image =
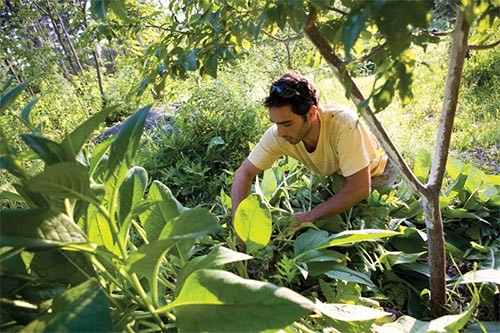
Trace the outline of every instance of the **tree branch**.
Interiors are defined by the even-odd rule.
[[[346,69],[345,64],[338,56],[324,37],[315,23],[318,12],[318,8],[312,7],[303,30],[307,36],[319,51],[330,66],[336,76],[344,87],[350,91],[350,97],[357,106],[366,101],[362,93],[357,86]],[[414,175],[397,149],[389,137],[382,125],[378,120],[369,105],[361,109],[361,115],[373,133],[377,138],[390,159],[397,165],[402,177],[416,193],[426,193],[427,189],[423,185]]]
[[[454,119],[458,103],[458,98],[464,63],[468,48],[467,41],[470,27],[462,12],[458,12],[454,30],[452,34],[452,42],[446,82],[444,90],[444,95],[442,108],[437,135],[434,154],[429,179],[427,186],[432,191],[438,191],[441,187],[443,179],[448,155],[452,132]]]
[[[274,35],[270,33],[263,29],[261,29],[261,32],[267,36],[279,42],[283,42],[284,43],[293,41],[301,39],[305,36],[301,33],[294,36],[290,36],[286,38],[281,38]]]
[[[468,49],[471,50],[484,50],[493,48],[499,45],[500,44],[500,40],[497,41],[491,44],[479,45],[468,45]]]
[[[375,48],[370,52],[364,55],[360,58],[354,60],[354,62],[364,62],[370,59],[384,50],[387,43],[385,41],[384,43],[380,45]]]

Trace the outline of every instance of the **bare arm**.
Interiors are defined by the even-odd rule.
[[[250,194],[252,182],[255,177],[258,173],[263,171],[254,166],[247,158],[237,170],[235,174],[231,191],[232,206],[233,214],[233,221],[235,214],[236,210],[240,203]]]
[[[346,183],[339,192],[324,202],[307,212],[296,213],[292,216],[300,222],[315,222],[321,219],[341,213],[350,208],[368,196],[371,190],[371,181],[369,167],[367,167],[348,177]]]

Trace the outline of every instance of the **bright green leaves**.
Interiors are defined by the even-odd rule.
[[[314,310],[314,304],[306,298],[286,288],[280,288],[269,283],[244,279],[228,272],[216,270],[198,270],[188,277],[177,299],[165,307],[159,309],[159,313],[174,308],[178,326],[181,331],[230,332],[253,332],[262,331],[267,329],[278,330],[285,327],[294,321]]]
[[[310,229],[308,231],[298,237],[295,246],[295,258],[299,259],[307,255],[311,251],[324,249],[333,246],[346,246],[355,243],[400,235],[400,233],[395,231],[374,229],[354,230],[347,230],[327,237],[327,232]]]
[[[380,310],[359,305],[349,304],[317,304],[329,324],[335,328],[338,332],[347,333],[370,332],[374,331],[371,329],[373,324],[381,324],[392,321],[390,313]]]
[[[54,299],[51,312],[46,314],[35,320],[25,327],[21,332],[112,332],[116,331],[112,321],[107,300],[105,294],[101,291],[99,283],[95,280],[90,280],[63,293]]]
[[[272,231],[272,223],[270,211],[265,205],[260,196],[256,194],[251,194],[241,202],[236,211],[234,219],[234,224],[235,230],[238,236],[246,245],[248,254],[254,251],[267,245],[270,239]]]

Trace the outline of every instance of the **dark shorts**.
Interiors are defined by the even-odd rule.
[[[373,188],[381,187],[383,186],[387,186],[391,187],[395,185],[398,177],[399,173],[395,164],[392,160],[388,159],[383,175],[372,177],[371,182],[372,189]]]

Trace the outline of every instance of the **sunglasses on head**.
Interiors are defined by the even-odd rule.
[[[291,98],[295,96],[302,96],[299,91],[296,90],[285,86],[273,85],[271,87],[271,93],[275,93],[279,96],[285,98]]]

